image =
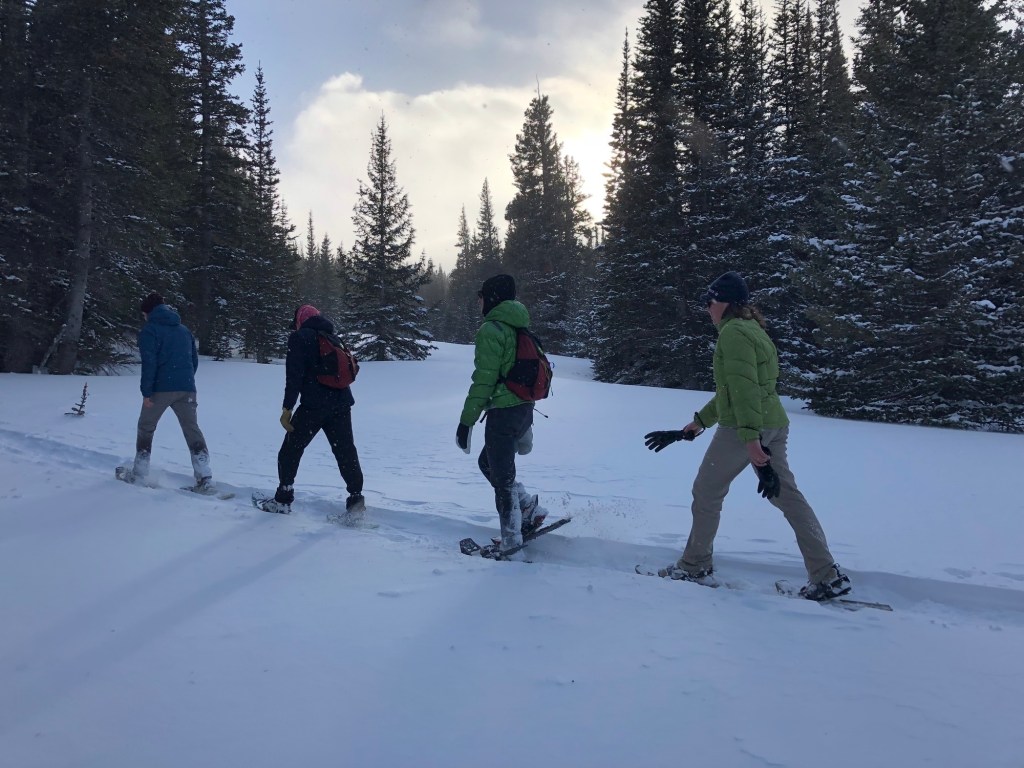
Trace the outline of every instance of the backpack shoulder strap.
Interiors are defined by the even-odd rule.
[[[338,334],[330,334],[323,330],[317,330],[316,333],[318,339],[323,338],[329,342],[333,346],[335,346],[347,351],[347,347],[341,338]]]

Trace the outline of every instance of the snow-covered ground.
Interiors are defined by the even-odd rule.
[[[728,498],[716,547],[717,574],[736,589],[712,589],[633,574],[636,563],[656,568],[677,558],[689,529],[689,488],[709,436],[653,454],[644,448],[643,433],[685,425],[707,394],[595,383],[585,361],[557,359],[554,396],[539,407],[534,453],[519,460],[520,479],[540,493],[553,516],[571,515],[574,522],[530,545],[531,563],[499,563],[461,556],[456,542],[467,535],[484,542],[498,528],[490,489],[453,438],[473,361],[470,347],[443,345],[426,362],[365,363],[355,385],[354,422],[370,503],[363,528],[345,528],[324,519],[342,507],[345,493],[324,437],[310,445],[300,469],[295,510],[289,518],[255,511],[248,496],[275,486],[283,367],[203,360],[198,375],[200,415],[219,485],[238,494],[225,502],[177,490],[191,478],[183,437],[169,411],[158,429],[153,458],[155,489],[117,483],[112,468],[132,455],[139,399],[137,374],[91,378],[0,375],[0,765],[21,768],[553,766],[786,766],[987,766],[1024,766],[1024,495],[1020,484],[1024,437],[820,419],[792,405],[791,463],[860,599],[891,602],[895,612],[845,610],[775,595],[775,579],[803,580],[793,535],[780,514],[756,494],[754,473],[739,478]],[[84,418],[65,416],[87,380],[90,389]]]

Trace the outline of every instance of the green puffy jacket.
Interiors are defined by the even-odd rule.
[[[740,439],[745,442],[757,440],[763,428],[781,428],[788,425],[789,421],[776,390],[779,368],[777,349],[768,335],[755,320],[727,318],[718,325],[718,338],[713,359],[713,370],[716,388],[715,396],[696,414],[706,428],[718,423],[723,426],[737,428]]]
[[[516,328],[529,328],[530,317],[526,307],[518,301],[508,300],[500,303],[485,316],[485,321],[475,336],[475,365],[471,383],[459,423],[471,427],[485,409],[511,407],[526,402],[508,390],[503,382],[499,383],[508,373],[515,361],[517,342]]]

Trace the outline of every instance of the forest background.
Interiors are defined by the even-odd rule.
[[[478,211],[452,211],[454,266],[445,271],[415,247],[413,212],[401,182],[385,114],[367,140],[368,162],[352,209],[354,240],[348,249],[317,228],[311,211],[304,232],[296,232],[280,193],[268,89],[258,66],[251,100],[242,101],[230,89],[244,64],[224,0],[0,0],[0,371],[62,373],[107,371],[133,358],[139,298],[154,288],[180,309],[205,355],[269,360],[281,354],[296,301],[312,302],[331,317],[363,358],[423,359],[435,340],[468,343],[479,324],[475,290],[497,270],[515,274],[536,329],[551,352],[590,358],[599,380],[709,390],[714,335],[696,296],[722,270],[744,273],[783,356],[783,389],[822,415],[1024,432],[1022,257],[1024,253],[1024,37],[1021,0],[868,0],[859,15],[851,62],[843,49],[835,0],[779,0],[769,20],[753,0],[650,0],[616,56],[621,59],[601,222],[585,211],[579,168],[558,139],[556,105],[539,89],[528,104],[509,159],[516,193],[504,211],[496,211],[486,177],[481,180]]]

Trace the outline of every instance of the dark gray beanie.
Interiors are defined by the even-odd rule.
[[[140,303],[140,311],[148,315],[156,306],[163,304],[165,299],[156,292],[153,292],[146,296]]]
[[[734,271],[729,271],[718,277],[701,296],[702,302],[706,303],[712,300],[733,304],[742,305],[749,303],[750,295],[746,282],[740,274]]]
[[[499,274],[487,279],[482,285],[478,295],[483,298],[483,314],[485,315],[503,301],[516,299],[516,287],[514,278],[507,274]]]

